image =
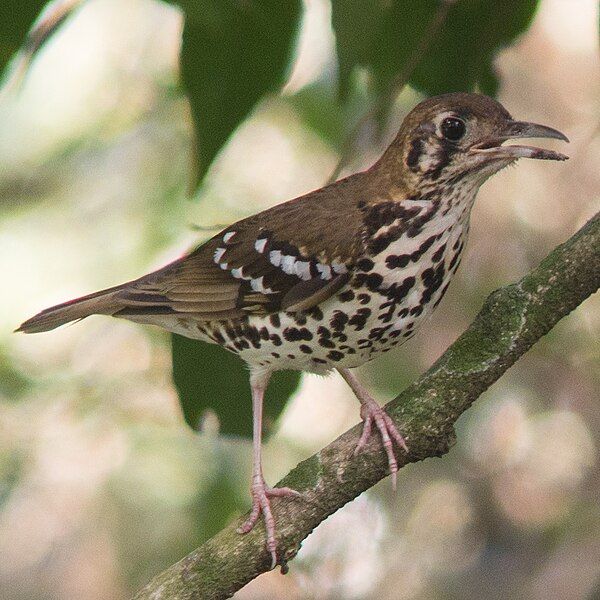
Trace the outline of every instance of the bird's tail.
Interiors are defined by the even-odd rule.
[[[16,332],[33,333],[48,331],[67,323],[85,318],[93,314],[103,314],[112,315],[122,307],[116,299],[118,292],[124,288],[123,284],[115,287],[103,290],[45,309],[20,325]]]

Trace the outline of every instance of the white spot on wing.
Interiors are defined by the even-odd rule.
[[[346,265],[342,264],[344,263],[332,262],[331,266],[333,270],[336,274],[342,274],[347,273],[347,270]]]
[[[257,252],[261,253],[261,255],[264,251],[267,243],[267,239],[263,238],[256,240],[254,245]]]
[[[281,263],[282,255],[280,250],[274,250],[269,253],[269,259],[272,264],[277,267],[279,267]]]
[[[302,279],[306,281],[311,279],[310,267],[310,263],[307,261],[302,261],[296,260],[294,267],[295,274]]]
[[[253,291],[266,294],[274,293],[272,289],[264,286],[263,282],[265,278],[262,276],[258,278],[254,278],[250,280],[250,284]]]
[[[220,247],[215,250],[214,257],[214,262],[218,264],[221,260],[226,250],[225,248]]]
[[[331,269],[329,265],[324,265],[320,263],[317,263],[316,267],[319,272],[320,272],[322,280],[323,279],[331,279],[332,275],[331,273]]]
[[[281,268],[285,273],[290,275],[294,273],[294,264],[296,261],[296,257],[289,255],[283,255],[281,263]]]
[[[224,243],[228,243],[234,235],[238,232],[234,231],[229,231],[231,232],[227,232],[222,238]]]
[[[235,268],[231,269],[231,275],[236,278],[241,279],[245,279],[247,278],[243,275],[242,268],[242,267],[238,268]]]

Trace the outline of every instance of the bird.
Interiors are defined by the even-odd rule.
[[[470,213],[479,188],[489,177],[521,158],[564,161],[569,157],[552,150],[525,145],[503,145],[506,141],[524,138],[553,138],[568,142],[566,135],[548,126],[514,119],[498,101],[480,94],[450,93],[423,100],[407,114],[391,144],[371,167],[234,223],[182,258],[140,278],[45,309],[22,324],[16,331],[36,334],[97,313],[157,326],[180,335],[221,345],[248,363],[253,413],[253,467],[251,485],[252,509],[237,531],[247,534],[262,517],[273,568],[277,563],[277,529],[271,505],[272,497],[301,496],[297,490],[268,486],[263,476],[261,450],[263,396],[273,371],[294,370],[322,374],[337,370],[360,401],[363,427],[355,452],[363,450],[375,427],[386,455],[394,489],[398,470],[397,451],[408,452],[408,445],[397,426],[351,371],[408,340],[441,301],[459,265],[469,230]]]

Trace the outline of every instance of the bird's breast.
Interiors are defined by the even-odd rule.
[[[335,368],[350,368],[358,366],[408,340],[441,300],[459,263],[468,228],[468,222],[437,218],[412,235],[406,231],[377,252],[368,252],[357,261],[353,274],[347,284],[327,300],[307,311],[297,312],[282,312],[266,316],[250,316],[247,322],[227,325],[219,333],[220,339],[212,339],[237,353],[253,367],[269,369],[294,369],[323,373]]]

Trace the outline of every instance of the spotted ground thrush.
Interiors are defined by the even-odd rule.
[[[406,341],[439,303],[459,265],[469,228],[469,215],[479,188],[488,177],[522,157],[562,161],[568,157],[556,152],[523,145],[502,145],[508,139],[541,137],[568,140],[561,132],[545,126],[517,121],[497,102],[482,95],[455,93],[428,99],[409,112],[392,144],[371,168],[242,220],[227,228],[185,257],[139,279],[46,309],[21,325],[19,331],[37,333],[94,314],[104,314],[158,326],[181,335],[216,343],[239,355],[249,365],[254,417],[254,454],[252,484],[252,512],[239,531],[250,532],[262,513],[266,529],[266,544],[276,564],[276,530],[269,497],[300,495],[292,489],[267,487],[261,468],[262,397],[272,372],[287,368],[321,374],[337,369],[359,399],[364,427],[356,451],[366,444],[373,425],[378,428],[394,482],[398,470],[393,443],[406,450],[405,441],[392,421],[349,370]]]

